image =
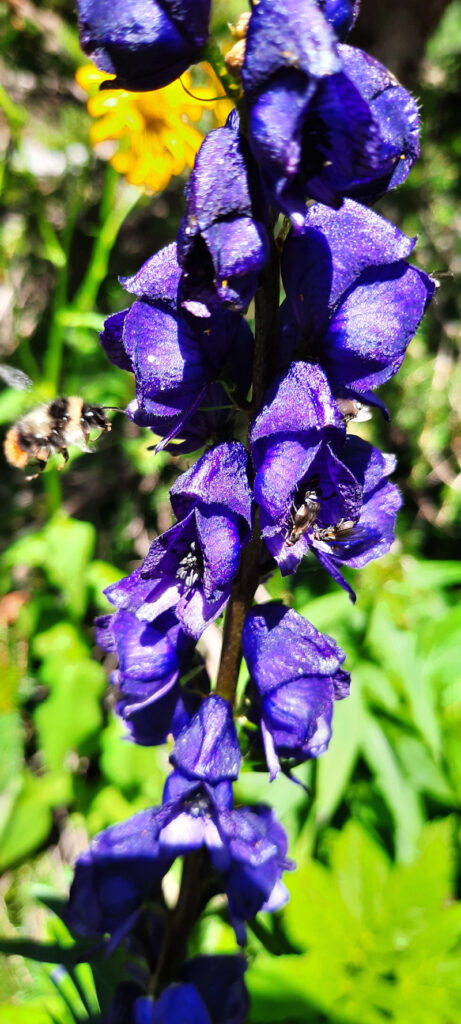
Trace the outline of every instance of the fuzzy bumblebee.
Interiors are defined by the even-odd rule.
[[[91,429],[98,428],[103,433],[111,429],[111,424],[107,418],[105,409],[97,405],[90,405],[77,396],[56,398],[47,405],[40,405],[25,414],[9,431],[5,439],[4,446],[5,457],[10,464],[23,470],[31,462],[35,462],[37,471],[27,479],[33,479],[40,475],[47,463],[49,456],[55,453],[61,454],[66,462],[68,461],[68,447],[72,445],[88,451],[88,443]]]

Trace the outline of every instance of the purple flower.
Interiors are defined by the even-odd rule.
[[[333,0],[318,0],[321,9],[326,19],[332,26],[338,38],[343,39],[352,28],[359,14],[360,0]]]
[[[160,808],[154,808],[139,813],[126,821],[106,829],[92,840],[89,848],[78,858],[69,898],[66,920],[71,930],[85,936],[110,933],[112,948],[120,942],[135,924],[144,901],[161,902],[161,879],[168,870],[174,858],[170,852],[160,849],[158,839],[165,812]]]
[[[281,872],[292,867],[286,856],[286,835],[268,807],[232,809],[232,781],[237,778],[240,766],[240,751],[230,705],[216,694],[205,699],[190,724],[179,735],[171,756],[174,769],[165,786],[162,806],[138,813],[132,818],[103,832],[93,840],[88,851],[79,858],[71,891],[67,918],[70,928],[84,934],[111,932],[113,946],[133,927],[145,902],[159,899],[159,881],[176,858],[205,846],[228,899],[230,917],[239,942],[245,942],[244,921],[255,916],[258,911],[278,909],[286,900],[287,892],[281,881]]]
[[[170,245],[150,258],[132,278],[122,280],[125,289],[138,298],[130,309],[114,314],[106,320],[101,337],[101,342],[109,358],[116,366],[135,373],[136,399],[127,408],[127,415],[140,425],[149,427],[165,438],[163,446],[177,435],[195,443],[198,430],[201,438],[208,426],[211,432],[216,426],[216,416],[204,414],[197,420],[199,408],[222,404],[224,391],[210,392],[210,385],[227,372],[231,382],[244,398],[250,385],[253,338],[249,326],[241,315],[219,308],[211,313],[202,303],[191,303],[187,311],[182,305],[182,272],[177,261],[176,246]],[[224,404],[230,404],[226,396]]]
[[[401,503],[399,491],[385,479],[394,470],[395,460],[355,437],[346,437],[344,423],[330,392],[325,375],[317,364],[293,363],[287,374],[277,380],[269,390],[264,404],[252,427],[251,448],[256,473],[254,487],[255,498],[259,506],[262,532],[266,545],[284,574],[295,572],[303,556],[311,549],[331,575],[354,596],[338,569],[342,563],[357,568],[387,552],[393,540],[396,513]]]
[[[246,935],[244,922],[254,917],[259,910],[275,911],[287,901],[287,891],[281,880],[281,873],[293,865],[286,859],[287,843],[285,833],[274,817],[271,809],[263,805],[233,809],[231,781],[237,777],[240,764],[240,751],[229,705],[219,697],[213,695],[205,700],[189,727],[179,736],[170,759],[176,769],[165,784],[164,805],[168,804],[172,811],[169,825],[162,831],[161,842],[167,856],[170,849],[178,856],[206,845],[213,867],[221,875],[228,900],[230,918],[239,943],[244,944]]]
[[[175,983],[164,990],[156,1001],[144,993],[138,984],[124,982],[118,986],[110,1008],[108,1024],[158,1024],[163,1021],[169,1024],[178,1021],[202,1024],[243,1024],[248,1012],[248,996],[244,981],[246,962],[242,955],[201,955],[185,962],[180,969],[181,984]]]
[[[257,696],[255,714],[260,723],[266,759],[272,781],[280,771],[280,757],[293,759],[298,763],[326,752],[331,735],[331,722],[334,701],[348,696],[350,675],[341,668],[345,655],[332,638],[317,631],[311,624],[295,611],[275,603],[255,607],[248,613],[242,633],[243,652]]]
[[[181,225],[178,240],[178,259],[184,271],[183,288],[183,305],[198,301],[211,308],[221,303],[233,309],[242,310],[248,306],[256,290],[259,272],[268,260],[269,244],[265,227],[267,211],[262,201],[258,169],[245,138],[240,132],[238,112],[232,111],[225,126],[212,131],[205,139],[196,157],[194,168],[186,188],[186,213]]]
[[[164,990],[156,1001],[149,997],[141,997],[134,1004],[133,1011],[132,1024],[172,1024],[182,1022],[186,1024],[212,1024],[206,1005],[195,987],[191,984],[173,984]]]
[[[250,540],[252,523],[252,496],[247,477],[247,453],[242,444],[236,442],[221,445],[209,451],[190,469],[177,479],[170,492],[173,511],[179,521],[154,542],[141,568],[105,591],[117,608],[124,608],[136,613],[138,618],[152,622],[167,609],[174,608],[181,627],[188,636],[198,639],[206,626],[220,614],[229,597],[233,580],[239,568],[241,550]]]
[[[249,140],[269,192],[278,206],[291,217],[294,227],[302,231],[307,197],[311,197],[337,207],[348,190],[382,177],[394,168],[397,158],[394,152],[383,147],[378,123],[361,91],[349,76],[342,60],[335,31],[328,19],[339,26],[330,4],[324,13],[314,0],[286,0],[282,5],[275,0],[261,0],[253,10],[249,26],[242,76],[249,117]]]
[[[244,981],[244,975],[247,965],[243,956],[235,955],[201,955],[185,962],[180,973],[183,980],[194,985],[200,994],[207,1007],[213,1024],[241,1024],[247,1017],[249,1000]]]
[[[141,745],[157,745],[165,742],[171,732],[175,737],[189,721],[201,700],[197,687],[198,682],[208,690],[209,682],[202,666],[197,662],[193,675],[194,689],[179,684],[180,673],[191,667],[194,654],[194,642],[183,633],[173,612],[166,612],[157,622],[155,627],[139,619],[129,611],[120,610],[111,615],[103,616],[96,620],[96,639],[100,646],[118,655],[118,668],[111,673],[110,682],[118,688],[119,698],[114,709],[128,728],[130,739]]]
[[[365,203],[373,203],[388,190],[401,184],[407,177],[420,152],[419,141],[420,126],[418,104],[415,98],[401,86],[385,66],[362,50],[348,45],[340,45],[339,51],[345,72],[369,106],[380,132],[383,173],[375,176],[368,182],[355,182],[342,193]]]
[[[208,36],[210,0],[106,0],[78,0],[81,47],[102,71],[116,75],[116,80],[107,83],[110,88],[121,88],[137,91],[156,89],[172,82],[184,72],[190,64],[200,58],[200,51]]]
[[[347,199],[340,210],[335,211],[316,203],[308,209],[302,236],[290,235],[284,248],[282,273],[287,299],[281,310],[281,361],[288,364],[295,349],[308,359],[320,362],[326,373],[334,394],[371,400],[368,391],[386,382],[397,372],[434,291],[434,284],[424,272],[405,262],[417,240],[408,238],[381,216]]]

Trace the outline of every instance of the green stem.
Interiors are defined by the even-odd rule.
[[[99,226],[91,256],[84,279],[72,303],[72,307],[81,312],[88,312],[93,310],[101,284],[106,276],[111,252],[120,229],[123,223],[140,198],[141,192],[133,186],[124,186],[120,190],[120,175],[108,164],[106,172],[105,181],[101,200]]]
[[[45,473],[43,477],[44,487],[46,493],[48,513],[50,519],[62,507],[62,491],[60,475],[54,467],[51,471]]]
[[[61,309],[66,305],[69,273],[69,250],[78,208],[77,203],[67,221],[62,241],[62,248],[66,258],[58,271],[52,307],[50,328],[48,334],[46,351],[44,359],[44,375],[53,392],[57,393],[59,389],[64,338],[64,330],[60,320]]]
[[[202,55],[202,59],[209,62],[223,86],[228,97],[237,104],[240,100],[242,95],[241,87],[228,71],[220,47],[216,41],[210,39]]]

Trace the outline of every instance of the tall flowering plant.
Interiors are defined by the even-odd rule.
[[[77,862],[66,918],[75,934],[104,938],[108,954],[124,943],[127,976],[114,994],[108,1022],[240,1024],[247,1014],[243,955],[188,957],[188,937],[213,895],[224,894],[238,945],[246,945],[246,923],[260,911],[278,910],[288,898],[282,875],[295,867],[287,854],[287,837],[268,805],[238,806],[232,794],[242,763],[236,694],[242,656],[249,672],[244,708],[252,746],[264,756],[271,779],[328,750],[335,701],[348,697],[350,680],[339,645],[281,602],[254,603],[259,584],[276,570],[293,575],[305,558],[314,559],[356,600],[343,569],[360,567],[390,550],[401,495],[390,479],[395,460],[347,429],[377,407],[387,415],[376,390],[397,372],[434,291],[432,279],[408,261],[415,243],[371,209],[375,200],[404,180],[418,154],[419,117],[415,101],[376,60],[344,41],[358,14],[358,0],[259,0],[239,24],[227,71],[209,35],[210,3],[196,0],[80,0],[81,45],[102,71],[116,75],[107,85],[135,91],[165,87],[197,59],[211,59],[237,109],[203,141],[186,189],[184,215],[176,242],[156,253],[123,286],[135,301],[107,320],[100,340],[111,362],[134,375],[136,396],[126,415],[156,435],[158,446],[200,455],[170,489],[174,525],[154,541],[142,565],[106,591],[115,612],[97,620],[97,642],[117,660],[111,679],[117,694],[115,709],[134,744],[170,744],[170,769],[161,804],[99,834]],[[206,627],[224,615],[221,658],[217,679],[210,679],[196,646]],[[177,905],[167,906],[162,881],[177,857],[184,858]],[[244,315],[254,301],[254,332]],[[280,306],[280,278],[286,297]]]

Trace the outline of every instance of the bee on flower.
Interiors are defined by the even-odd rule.
[[[111,164],[129,183],[153,192],[159,192],[167,187],[172,177],[179,175],[192,166],[203,139],[200,123],[205,112],[212,112],[213,127],[223,125],[232,107],[220,82],[208,65],[201,65],[203,85],[196,85],[188,71],[166,87],[147,92],[131,92],[121,89],[106,89],[99,91],[100,84],[112,77],[100,71],[93,64],[85,64],[77,70],[76,81],[89,96],[87,108],[93,120],[90,130],[91,145],[104,157],[108,149],[101,144],[113,143],[109,159]]]

